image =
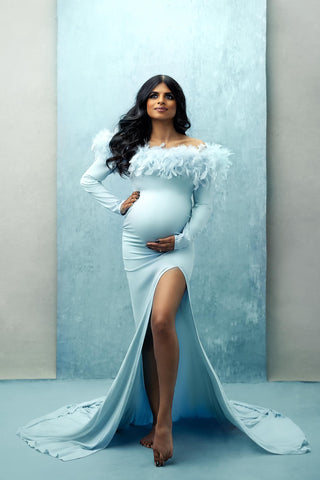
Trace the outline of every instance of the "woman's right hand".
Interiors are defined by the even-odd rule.
[[[140,195],[140,191],[134,191],[121,205],[121,207],[120,211],[122,215],[126,215],[125,214],[127,211],[139,197]]]

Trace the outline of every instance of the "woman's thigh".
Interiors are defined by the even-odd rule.
[[[166,319],[175,321],[174,320],[186,288],[186,283],[184,275],[179,267],[173,267],[165,272],[160,278],[155,290],[151,314],[151,323],[159,318],[162,321]]]

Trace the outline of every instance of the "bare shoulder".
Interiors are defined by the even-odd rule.
[[[201,140],[196,138],[188,137],[187,144],[190,145],[195,146],[206,145],[204,144],[206,143]]]

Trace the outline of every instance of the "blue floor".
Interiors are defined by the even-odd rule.
[[[81,459],[65,462],[37,452],[15,435],[17,427],[26,423],[33,419],[70,403],[77,403],[104,395],[110,386],[111,380],[9,380],[0,382],[1,436],[0,480],[70,480],[74,477],[78,480],[123,479],[146,479],[199,480],[204,479],[227,480],[320,480],[320,383],[290,382],[274,382],[254,384],[224,384],[225,390],[230,399],[273,408],[288,416],[303,429],[311,445],[312,452],[304,455],[274,455],[264,451],[237,429],[226,431],[217,428],[213,421],[187,421],[174,424],[174,457],[166,463],[165,467],[158,468],[153,465],[152,450],[142,447],[139,443],[139,438],[147,432],[144,428],[132,427],[118,434],[108,448]]]

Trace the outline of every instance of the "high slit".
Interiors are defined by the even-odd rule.
[[[265,450],[277,454],[302,454],[310,451],[310,446],[302,430],[289,418],[274,410],[228,399],[221,383],[203,348],[197,330],[193,313],[190,282],[194,261],[194,239],[203,229],[211,213],[213,201],[219,193],[219,181],[227,169],[229,152],[214,144],[204,144],[203,148],[182,146],[170,149],[141,147],[130,162],[130,178],[134,190],[140,190],[140,196],[123,217],[122,242],[122,256],[130,293],[133,318],[135,323],[135,333],[115,379],[106,395],[81,403],[68,405],[31,421],[16,432],[30,447],[64,461],[80,458],[106,448],[118,430],[133,425],[146,425],[152,423],[152,414],[144,384],[142,357],[142,349],[150,317],[155,290],[162,275],[170,269],[179,268],[185,277],[186,287],[177,312],[175,322],[179,345],[179,363],[172,410],[172,420],[176,421],[182,418],[213,418],[221,424],[234,425]],[[112,172],[105,166],[106,151],[95,141],[96,160],[83,176],[81,185],[109,210],[119,214],[122,202],[105,189],[100,182]],[[170,235],[175,235],[175,249],[161,254],[150,249],[145,244]],[[111,132],[100,136],[104,145]]]

